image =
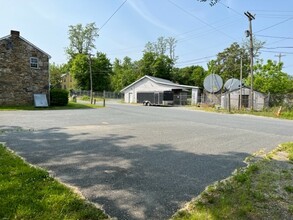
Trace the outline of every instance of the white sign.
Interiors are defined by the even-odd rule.
[[[34,94],[34,103],[35,107],[48,107],[48,104],[46,94]]]

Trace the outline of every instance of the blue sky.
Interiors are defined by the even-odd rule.
[[[223,0],[213,8],[206,3],[201,3],[196,0],[128,0],[123,6],[99,32],[99,36],[95,43],[97,51],[104,52],[112,61],[116,58],[123,59],[126,55],[135,60],[141,59],[145,44],[149,41],[154,42],[159,36],[170,37],[175,37],[178,41],[175,54],[179,57],[176,66],[181,67],[192,65],[200,65],[207,69],[206,63],[234,42],[242,43],[245,38],[244,32],[248,29],[248,19],[244,14],[247,10],[256,16],[253,22],[253,30],[258,40],[267,41],[260,58],[278,60],[277,55],[281,53],[281,59],[284,64],[284,71],[293,75],[293,0],[278,1],[274,0]],[[51,61],[59,64],[68,62],[63,48],[69,45],[68,36],[68,25],[84,24],[95,22],[97,27],[101,27],[114,12],[125,0],[4,0],[0,0],[1,5],[0,24],[0,37],[10,34],[10,30],[19,30],[22,36],[48,53],[52,56]]]

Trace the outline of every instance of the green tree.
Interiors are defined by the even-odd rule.
[[[72,25],[69,26],[69,30],[68,32],[70,44],[69,45],[66,49],[66,53],[68,54],[70,59],[74,58],[76,54],[87,54],[91,53],[94,48],[95,50],[95,46],[94,44],[95,40],[98,36],[98,29],[95,24],[96,23],[90,23],[83,27],[83,25],[82,24]]]
[[[208,72],[210,73],[214,73],[219,75],[223,78],[224,82],[230,78],[239,78],[240,76],[240,72],[241,56],[242,58],[242,68],[243,78],[247,77],[249,72],[250,72],[250,58],[248,53],[245,48],[240,46],[238,43],[234,42],[227,48],[222,52],[218,53],[216,59],[209,62],[208,65]]]
[[[108,59],[106,55],[107,54],[98,52],[94,58],[92,60],[92,68],[93,86],[93,90],[96,91],[101,91],[105,90],[107,91],[111,90],[111,85],[110,78],[112,74],[112,65],[109,58]]]
[[[144,53],[146,53],[150,52],[155,54],[158,56],[163,55],[167,56],[171,59],[174,64],[177,58],[175,54],[175,50],[177,41],[175,38],[171,37],[166,38],[162,37],[159,37],[156,42],[148,42],[145,46]]]
[[[255,58],[259,57],[260,53],[260,49],[262,49],[266,42],[264,41],[262,41],[258,40],[254,35],[253,38],[253,54],[254,58]],[[247,39],[243,41],[242,46],[244,47],[248,54],[250,54],[250,40],[249,38],[245,38]]]
[[[78,54],[72,59],[70,71],[73,75],[77,82],[78,87],[84,90],[90,90],[90,63],[91,65],[92,72],[93,88],[94,91],[101,91],[110,89],[110,78],[112,71],[112,67],[110,61],[106,56],[106,54],[97,52],[96,57],[89,58],[89,56],[84,54]]]
[[[68,72],[67,67],[67,65],[63,64],[60,65],[53,63],[51,64],[50,65],[50,85],[55,88],[61,88],[62,74]]]
[[[113,74],[111,77],[111,85],[113,90],[117,92],[118,92],[125,87],[129,85],[135,81],[140,77],[137,72],[135,63],[130,60],[132,59],[126,56],[123,60],[123,62],[122,63],[119,59],[115,59],[114,63],[113,64]]]
[[[205,71],[203,67],[199,66],[188,66],[190,67],[178,68],[174,69],[172,73],[172,80],[180,84],[197,86],[202,87],[203,87],[203,82],[207,72]]]
[[[267,64],[263,64],[262,60],[261,62],[258,61],[254,67],[254,73],[253,86],[255,90],[261,92],[265,93],[278,94],[284,94],[288,93],[293,92],[293,81],[291,76],[287,74],[282,71],[283,64],[274,62],[271,60],[267,60]],[[246,83],[250,85],[250,78],[249,76]]]
[[[145,52],[142,59],[138,61],[139,75],[141,76],[148,75],[166,79],[171,79],[171,74],[173,66],[173,62],[168,56],[164,55],[157,54],[152,52]]]
[[[77,85],[77,87],[83,90],[90,90],[90,82],[89,63],[89,58],[87,55],[83,54],[78,54],[73,58],[71,60],[70,69],[70,73],[72,74],[76,81]]]

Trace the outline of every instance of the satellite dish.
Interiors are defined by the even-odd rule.
[[[221,89],[223,85],[223,81],[221,77],[219,75],[215,74],[211,74],[207,76],[204,80],[204,86],[205,90],[206,90],[211,93],[215,93],[221,90]]]
[[[235,78],[230,78],[232,79],[228,79],[224,85],[224,88],[228,91],[232,91],[240,88],[241,84],[241,81]]]

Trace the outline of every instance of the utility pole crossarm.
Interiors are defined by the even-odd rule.
[[[254,14],[253,16],[250,12],[246,11],[248,12],[244,12],[244,13],[249,19],[250,20],[254,20],[255,19]]]
[[[278,63],[279,61],[279,65],[281,62],[281,58],[285,56],[287,55],[285,55],[280,53],[277,55],[274,56],[279,58]]]

